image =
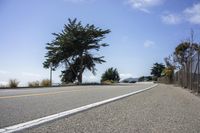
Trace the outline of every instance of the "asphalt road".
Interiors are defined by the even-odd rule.
[[[177,87],[166,85],[161,84],[154,88],[138,94],[107,104],[98,107],[87,111],[82,112],[72,116],[68,117],[49,123],[43,125],[35,128],[22,131],[23,132],[36,133],[101,133],[200,133],[200,98],[191,93],[187,90]]]
[[[133,85],[129,85],[107,86],[81,86],[61,87],[57,88],[25,89],[18,89],[20,90],[14,89],[0,90],[0,128],[2,128],[25,122],[46,116],[58,113],[72,109],[82,106],[100,101],[121,95],[125,94],[152,86],[152,84],[134,84]]]

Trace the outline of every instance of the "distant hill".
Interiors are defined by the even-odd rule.
[[[140,78],[127,78],[121,81],[123,83],[133,83],[138,82],[138,79]]]
[[[138,79],[139,82],[152,81],[153,79],[153,77],[151,76],[143,76]]]

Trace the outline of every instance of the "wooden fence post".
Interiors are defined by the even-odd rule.
[[[189,69],[190,75],[190,88],[192,91],[193,86],[192,85],[192,58],[191,56],[189,67],[190,71]]]
[[[198,64],[197,69],[198,69],[197,72],[197,93],[199,93],[199,77],[200,79],[199,74],[199,50],[198,53],[198,59],[197,66]]]

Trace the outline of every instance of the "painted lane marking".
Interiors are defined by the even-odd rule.
[[[82,91],[84,90],[70,90],[72,91],[67,90],[65,91],[59,91],[55,92],[41,93],[30,94],[18,95],[5,96],[1,96],[0,99],[4,99],[17,98],[25,97],[38,96],[52,95],[57,94],[68,92],[73,92]]]
[[[62,91],[50,92],[44,93],[46,92],[42,93],[37,93],[23,94],[19,95],[21,94],[17,95],[12,95],[4,96],[0,96],[0,99],[5,99],[20,98],[24,97],[39,96],[52,95],[57,94],[69,92],[76,92],[86,90],[90,90],[88,89],[81,89],[79,90],[68,90]],[[112,88],[115,87],[122,87],[122,86],[112,86],[108,86]],[[131,86],[129,86],[123,86],[123,87],[126,87],[124,88],[129,87]]]
[[[136,91],[123,95],[112,98],[98,102],[84,106],[70,110],[59,113],[44,117],[30,121],[7,127],[0,129],[0,133],[11,133],[23,130],[28,128],[37,126],[54,120],[61,118],[78,113],[95,107],[108,103],[121,99],[126,97],[140,93],[151,89],[157,86],[157,84],[156,84],[152,86],[147,88]]]

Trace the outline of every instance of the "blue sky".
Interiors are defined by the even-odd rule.
[[[104,41],[110,44],[110,46],[102,49],[97,55],[104,55],[107,63],[101,65],[97,65],[97,75],[93,76],[91,73],[86,71],[84,74],[84,81],[99,81],[102,73],[109,67],[115,67],[118,69],[122,79],[129,77],[137,77],[150,74],[150,69],[153,63],[158,62],[163,62],[163,58],[172,53],[177,44],[183,40],[188,39],[190,34],[190,30],[193,29],[195,33],[195,39],[198,43],[200,40],[200,0],[112,0],[0,0],[0,62],[0,84],[5,84],[9,79],[14,78],[18,79],[21,83],[23,85],[30,81],[40,80],[49,77],[49,70],[44,69],[42,65],[46,51],[45,49],[46,43],[54,39],[51,33],[61,31],[68,18],[76,18],[84,24],[88,23],[104,29],[109,29],[112,31]],[[53,73],[53,79],[55,83],[60,82],[60,78],[59,78],[61,67]]]

